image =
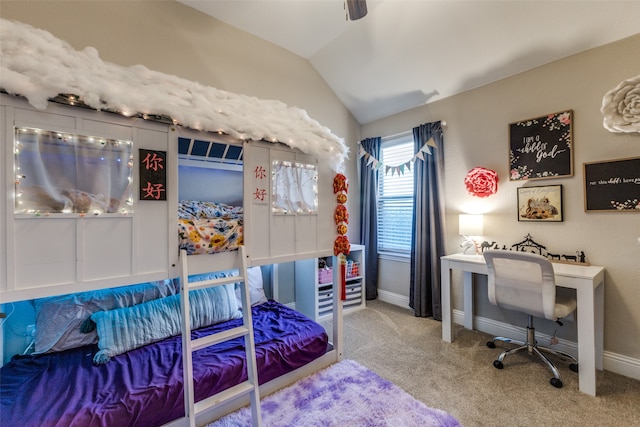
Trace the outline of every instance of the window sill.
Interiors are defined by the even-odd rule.
[[[390,261],[403,262],[410,263],[411,257],[409,253],[391,252],[379,252],[378,257],[379,259],[390,260]]]

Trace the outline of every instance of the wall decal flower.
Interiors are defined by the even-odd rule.
[[[498,186],[498,176],[495,171],[481,167],[475,167],[468,172],[464,180],[466,188],[469,194],[478,197],[487,197],[497,192]]]
[[[607,130],[617,133],[625,133],[640,132],[640,75],[622,81],[622,82],[615,88],[605,94],[603,98],[601,110],[603,114],[603,125]]]

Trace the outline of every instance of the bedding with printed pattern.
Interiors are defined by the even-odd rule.
[[[243,208],[239,206],[232,206],[221,203],[188,200],[179,202],[178,217],[179,249],[185,249],[188,255],[201,254],[209,254],[234,250],[243,244]]]

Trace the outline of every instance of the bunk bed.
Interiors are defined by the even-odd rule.
[[[36,320],[35,353],[15,357],[1,368],[0,407],[3,423],[31,426],[187,426],[190,420],[185,415],[184,338],[181,342],[178,268],[172,267],[160,273],[175,278],[156,280],[137,285],[122,285],[136,278],[118,277],[96,285],[93,281],[21,289],[1,294],[17,300],[14,295],[48,295],[44,298],[33,298]],[[272,215],[270,202],[251,204],[244,188],[248,179],[241,153],[232,163],[211,153],[214,144],[225,145],[226,154],[243,143],[183,128],[167,145],[169,155],[178,157],[174,166],[179,184],[189,187],[189,191],[177,188],[169,192],[168,202],[142,205],[138,202],[124,213],[101,210],[100,214],[87,218],[77,203],[62,207],[49,205],[44,209],[39,197],[31,197],[13,217],[8,213],[9,229],[19,233],[22,222],[31,224],[30,228],[71,220],[80,228],[103,220],[131,222],[138,215],[145,220],[138,227],[146,227],[148,218],[168,207],[168,221],[178,225],[167,228],[167,254],[185,250],[194,278],[204,280],[227,274],[237,266],[234,260],[245,242],[245,210],[251,211],[255,222],[259,213]],[[300,313],[276,301],[267,300],[263,290],[260,265],[266,265],[274,258],[268,253],[248,271],[255,346],[255,361],[260,394],[268,394],[336,361],[341,357],[341,311],[336,309],[331,340],[323,327]],[[246,344],[239,338],[193,352],[191,363],[194,401],[203,401],[247,380]],[[192,339],[237,327],[243,320],[238,290],[225,285],[226,293],[207,295],[208,304],[191,312]],[[249,396],[243,396],[197,415],[199,424],[211,421],[248,403]],[[79,249],[97,240],[109,243],[127,236],[110,236],[107,229],[102,237],[89,239]],[[271,159],[270,144],[254,143],[254,148],[261,151],[263,158]],[[198,141],[208,143],[206,160],[193,151]],[[285,260],[329,254],[327,249],[307,255],[294,253],[285,256]],[[24,107],[21,101],[3,97],[4,104],[17,110]],[[48,111],[68,113],[70,107],[52,105]],[[74,112],[88,122],[92,115],[91,111]],[[290,221],[295,215],[276,216],[276,221]],[[211,320],[211,311],[228,314]],[[276,155],[291,156],[284,147]],[[277,231],[286,239],[286,225]],[[262,161],[259,166],[269,169],[270,161]],[[227,195],[222,195],[217,187],[227,187]],[[250,168],[255,168],[258,155],[254,155]],[[15,262],[20,263],[20,254],[12,254]],[[301,217],[305,221],[319,217],[315,215]],[[87,284],[90,291],[76,292]],[[4,117],[9,126],[11,117]],[[148,229],[158,231],[157,225]]]
[[[0,247],[0,298],[4,304],[32,299],[36,310],[36,354],[17,356],[0,368],[0,404],[3,425],[52,426],[168,425],[172,427],[193,424],[193,419],[185,421],[184,336],[175,333],[176,324],[181,324],[179,298],[185,295],[178,282],[179,248],[189,251],[190,273],[205,278],[230,272],[239,247],[247,248],[250,267],[332,254],[333,203],[330,172],[347,157],[344,142],[301,111],[278,102],[239,96],[153,72],[141,73],[139,67],[123,69],[92,56],[93,67],[74,63],[79,53],[55,37],[22,24],[2,20],[9,31],[2,48],[4,66],[13,73],[2,73],[0,114],[4,155],[0,167],[0,183],[7,193],[0,206],[1,237],[5,244]],[[23,127],[48,131],[61,141],[79,135],[93,144],[95,136],[132,147],[123,158],[130,169],[122,180],[131,183],[131,198],[125,197],[126,209],[103,209],[51,206],[22,212],[12,207],[27,179],[13,162],[21,148],[17,132]],[[263,396],[342,358],[341,306],[335,282],[332,343],[323,327],[276,301],[264,301],[264,297],[240,304],[233,285],[224,285],[221,293],[202,298],[201,314],[213,300],[226,316],[198,316],[199,303],[192,303],[191,338],[236,327],[248,311],[253,319],[257,375]],[[185,140],[191,149],[204,140],[210,157],[214,132],[226,152],[240,153],[231,161],[219,161],[220,169],[237,168],[244,181],[238,203],[206,197],[178,198],[178,160]],[[196,351],[192,355],[195,400],[203,399],[242,381],[247,361],[242,337]],[[270,185],[272,158],[290,164],[318,164],[317,211],[301,213],[272,210]],[[166,156],[166,192],[155,200],[137,200],[134,189],[141,185],[141,152],[145,149]],[[68,83],[46,78],[47,67],[25,70],[21,58],[35,54],[22,48],[25,36],[42,61],[69,66]],[[248,397],[229,401],[199,415],[197,423],[204,424],[248,403]],[[168,102],[150,106],[138,103],[146,98],[137,93],[150,74],[163,85],[152,89]],[[190,96],[176,103],[176,97],[193,92],[204,92],[196,106]],[[91,79],[75,79],[74,74],[91,68]],[[101,89],[107,81],[123,90],[106,93]],[[32,80],[29,94],[19,93],[26,85],[19,75]],[[200,220],[213,225],[214,232],[201,230]],[[71,320],[65,327],[56,328],[54,320]],[[41,236],[48,236],[52,245],[42,244]],[[48,305],[66,302],[64,310]],[[253,294],[261,287],[248,285]],[[179,110],[164,109],[179,104]],[[221,184],[208,183],[209,190]],[[116,334],[117,325],[127,325]],[[232,231],[225,238],[220,231]],[[241,159],[248,148],[252,153]]]
[[[35,354],[17,356],[1,368],[0,407],[4,423],[31,426],[162,426],[186,426],[184,393],[185,387],[179,309],[180,278],[173,278],[136,285],[34,299],[36,314]],[[314,371],[329,365],[339,359],[341,334],[340,311],[336,309],[332,343],[324,328],[300,313],[278,302],[265,298],[259,265],[247,270],[255,341],[255,358],[261,395],[275,391]],[[226,196],[221,203],[204,200],[178,200],[176,216],[179,230],[173,229],[179,249],[186,250],[194,280],[204,280],[232,274],[238,249],[243,243],[244,207]],[[245,381],[247,377],[245,347],[241,337],[192,353],[194,400],[200,401]],[[191,319],[192,339],[237,327],[241,322],[241,305],[238,289],[225,285],[226,292],[206,296],[218,302],[200,307],[200,313],[210,313],[212,305],[226,316],[200,321],[197,306]],[[199,422],[208,422],[247,404],[247,397],[214,408],[199,417]],[[196,160],[199,174],[203,170],[219,171],[220,159],[199,160],[179,154],[179,164],[191,165]],[[243,179],[236,169],[236,179]],[[185,175],[180,181],[190,182]],[[181,134],[195,134],[186,130]],[[214,194],[207,198],[220,198]]]

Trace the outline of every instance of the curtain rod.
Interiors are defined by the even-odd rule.
[[[394,134],[381,137],[383,140],[386,139],[393,139],[407,135],[412,133],[412,130],[406,130],[408,131],[404,131]],[[443,129],[447,127],[447,123],[445,120],[441,120],[440,123],[441,124],[440,128]]]

